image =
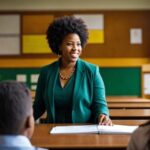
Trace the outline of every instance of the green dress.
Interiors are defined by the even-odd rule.
[[[74,75],[73,75],[65,86],[62,89],[60,81],[59,76],[58,76],[55,87],[54,93],[54,97],[55,113],[55,122],[58,123],[72,123],[72,99],[74,83]]]

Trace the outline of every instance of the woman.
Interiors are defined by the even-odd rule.
[[[47,33],[47,37],[48,43],[54,54],[59,55],[59,60],[42,68],[40,74],[37,87],[34,105],[33,104],[34,112],[34,116],[36,120],[47,110],[47,115],[46,122],[49,123],[96,123],[108,125],[111,125],[112,123],[109,117],[109,113],[105,97],[105,91],[103,81],[100,75],[99,71],[99,67],[84,61],[79,58],[82,52],[82,50],[85,46],[87,42],[88,36],[88,31],[86,26],[82,20],[71,16],[67,16],[56,19],[48,28]]]

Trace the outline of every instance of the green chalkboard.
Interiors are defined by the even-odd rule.
[[[131,68],[120,68],[116,67],[118,68],[101,68],[100,71],[101,74],[105,84],[106,91],[106,95],[109,96],[141,96],[141,71],[140,67]]]
[[[113,68],[109,68],[105,67],[107,68],[100,68],[100,72],[104,81],[105,86],[106,90],[106,95],[109,96],[141,96],[141,72],[140,67],[119,68],[117,67]],[[5,80],[16,80],[16,76],[21,74],[26,75],[26,84],[27,84],[29,88],[33,90],[34,84],[36,87],[36,83],[31,81],[31,75],[38,74],[39,74],[40,70],[40,68],[0,68],[0,81]]]
[[[26,82],[25,82],[30,89],[32,89],[32,85],[33,86],[35,85],[36,87],[36,82],[32,82],[31,79],[31,75],[35,75],[39,74],[40,70],[40,68],[0,68],[0,81],[5,80],[15,80],[17,79],[17,75],[25,75],[26,77]]]

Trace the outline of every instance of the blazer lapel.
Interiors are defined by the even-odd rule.
[[[85,72],[84,65],[80,59],[77,61],[76,75],[74,87],[73,96],[73,109],[75,106],[76,102],[78,98],[77,99],[78,95],[78,94],[80,90],[81,85],[83,81],[83,79],[85,75],[84,70]]]

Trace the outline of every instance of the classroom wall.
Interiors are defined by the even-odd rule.
[[[137,12],[150,10],[150,0],[92,0],[0,0],[0,12],[25,12],[30,12],[55,11],[72,11],[76,10],[83,11],[97,11],[95,10],[102,11],[125,11],[132,10]],[[110,96],[113,95],[122,95],[141,96],[141,65],[150,63],[150,59],[149,56],[143,55],[142,57],[118,58],[120,57],[112,58],[108,58],[107,56],[99,58],[83,58],[92,63],[99,65],[101,69],[100,69],[105,83],[106,89],[106,95]],[[24,75],[27,77],[25,81],[31,89],[35,89],[36,82],[30,80],[32,75],[36,75],[39,73],[40,67],[49,63],[53,62],[56,58],[50,57],[52,58],[36,56],[32,58],[30,56],[18,58],[19,57],[11,57],[0,57],[0,80],[11,79],[17,79],[17,75]],[[24,76],[20,76],[20,78],[24,78]],[[150,48],[149,46],[146,48]],[[121,89],[120,87],[121,84]]]
[[[119,10],[123,9],[130,10],[128,9],[135,10],[143,10],[150,9],[150,1],[148,0],[1,0],[0,3],[0,10],[74,10],[72,9],[89,10],[97,9],[106,10]]]

